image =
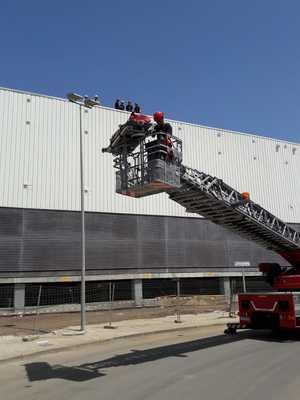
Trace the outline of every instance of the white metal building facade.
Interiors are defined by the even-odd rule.
[[[61,210],[80,210],[79,162],[79,107],[63,99],[53,98],[6,89],[0,89],[0,136],[1,140],[0,155],[0,207],[8,207]],[[251,198],[285,221],[292,223],[300,222],[300,181],[298,177],[300,169],[300,145],[279,140],[175,121],[171,121],[175,134],[183,140],[184,164],[219,177],[236,189],[251,192]],[[165,194],[137,200],[115,194],[114,172],[110,155],[101,153],[101,148],[107,145],[110,137],[120,123],[124,123],[128,117],[128,113],[104,107],[97,107],[91,110],[83,110],[84,147],[84,171],[86,207],[87,211],[114,213],[179,216],[186,216],[185,210],[169,200]]]

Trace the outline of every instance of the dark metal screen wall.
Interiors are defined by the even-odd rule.
[[[286,263],[280,257],[206,220],[193,218],[185,218],[115,214],[86,213],[87,244],[87,270],[92,274],[128,273],[141,272],[195,272],[233,270],[235,261],[249,261],[253,266],[263,261]],[[1,276],[50,275],[68,273],[79,273],[80,267],[80,212],[0,208],[0,272]],[[300,228],[300,223],[296,228]]]

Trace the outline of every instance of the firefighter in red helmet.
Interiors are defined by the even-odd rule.
[[[164,113],[162,112],[156,112],[153,114],[153,118],[156,123],[155,127],[154,128],[154,132],[157,133],[157,138],[159,142],[164,143],[167,147],[167,153],[166,160],[171,162],[174,158],[173,146],[171,137],[172,135],[172,126],[164,121]]]
[[[153,114],[153,118],[157,125],[154,127],[154,131],[157,132],[162,132],[170,136],[172,136],[172,126],[168,123],[164,121],[164,113],[159,111]]]

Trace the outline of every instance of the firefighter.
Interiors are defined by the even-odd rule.
[[[133,106],[131,102],[132,101],[128,101],[126,107],[126,111],[131,112],[133,111]]]
[[[141,113],[141,109],[139,105],[137,104],[139,103],[135,103],[134,110],[133,112],[136,113]]]
[[[155,125],[154,130],[156,132],[162,132],[170,136],[172,136],[172,126],[168,123],[164,122],[164,113],[159,111],[160,112],[156,112],[153,114],[153,118],[156,123],[156,127]]]
[[[164,113],[162,112],[156,112],[153,114],[153,118],[156,123],[153,132],[157,133],[157,139],[159,143],[162,143],[167,146],[167,152],[166,161],[168,161],[172,162],[175,160],[174,153],[173,145],[171,137],[172,135],[172,126],[164,121]]]

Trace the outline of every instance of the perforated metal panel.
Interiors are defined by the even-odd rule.
[[[206,220],[185,218],[87,213],[86,217],[87,239],[87,270],[89,274],[97,274],[175,272],[194,272],[241,271],[233,265],[238,261],[250,261],[250,270],[255,271],[258,263],[264,261],[278,262],[285,265],[285,261],[275,254],[236,236]],[[1,208],[0,213],[0,272],[2,276],[34,274],[34,276],[70,273],[79,274],[81,267],[80,236],[80,213],[59,211]]]

